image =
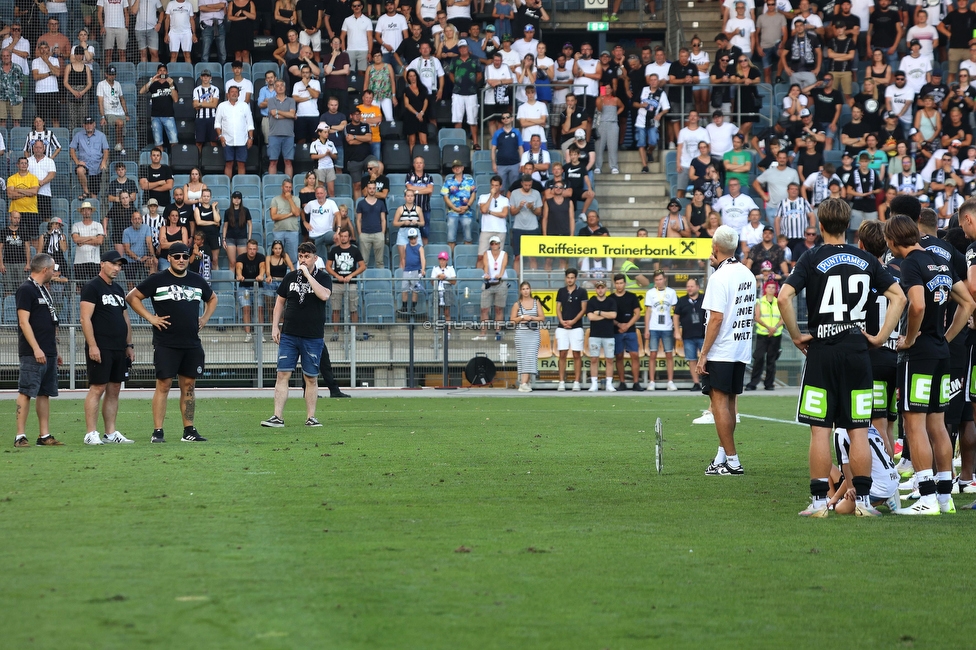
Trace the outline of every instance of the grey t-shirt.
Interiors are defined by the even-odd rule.
[[[273,227],[273,232],[294,232],[299,230],[299,217],[292,216],[279,221],[275,221]],[[291,214],[292,204],[281,195],[277,195],[272,200],[271,207],[275,208],[280,215],[282,213]],[[291,196],[292,200],[294,200],[294,196]]]
[[[762,174],[757,177],[758,182],[766,185],[769,196],[769,200],[766,205],[767,210],[774,210],[778,209],[779,205],[788,195],[788,185],[791,183],[800,183],[800,179],[796,170],[790,167],[784,169],[780,169],[775,165],[772,165]]]
[[[276,95],[268,99],[269,119],[269,137],[277,136],[294,137],[294,118],[286,119],[285,118],[279,119],[274,118],[274,110],[287,111],[296,111],[296,103],[293,98],[287,97],[283,100],[279,101]]]
[[[524,230],[534,230],[539,228],[539,219],[529,206],[525,205],[515,215],[513,225],[513,229]],[[528,193],[524,193],[522,189],[520,188],[512,191],[510,199],[510,205],[513,209],[522,202],[529,202],[533,208],[541,209],[543,205],[543,201],[539,192],[532,188]]]
[[[782,13],[778,12],[772,15],[764,12],[756,18],[756,26],[759,33],[759,45],[764,50],[775,45],[781,40],[782,30],[787,24],[786,18]]]

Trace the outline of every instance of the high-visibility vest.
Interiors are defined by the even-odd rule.
[[[626,283],[625,288],[629,290],[640,289],[640,285],[636,281],[635,276],[641,272],[637,264],[629,259],[626,259],[621,266],[620,272],[626,277]]]
[[[780,320],[780,312],[777,300],[768,301],[764,295],[758,302],[759,316],[765,323],[775,323]],[[763,336],[781,336],[783,329],[783,325],[781,322],[777,328],[771,335],[768,329],[757,321],[756,324],[756,334]]]

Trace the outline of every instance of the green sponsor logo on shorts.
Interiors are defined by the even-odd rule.
[[[887,382],[883,381],[873,381],[873,405],[875,409],[887,409],[888,405],[887,386]]]
[[[799,412],[802,415],[814,418],[822,419],[826,418],[827,412],[827,395],[826,390],[810,386],[805,386],[801,396]]]
[[[909,402],[912,403],[926,404],[930,401],[932,388],[933,379],[933,375],[917,374],[912,374],[910,384]]]
[[[871,418],[874,401],[873,390],[869,389],[867,390],[857,390],[851,391],[851,418],[854,420],[865,420]]]
[[[951,380],[950,376],[946,375],[942,377],[940,396],[940,404],[946,404],[950,401],[951,391]]]

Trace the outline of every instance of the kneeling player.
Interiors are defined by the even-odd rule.
[[[868,427],[868,442],[871,448],[871,467],[872,483],[870,498],[872,506],[884,505],[893,513],[900,508],[900,501],[898,497],[899,474],[894,470],[894,462],[886,450],[879,431],[873,426]],[[834,444],[837,461],[840,466],[840,476],[836,478],[841,481],[831,498],[828,505],[840,514],[852,514],[855,510],[854,490],[850,478],[852,474],[849,464],[850,438],[845,428],[837,428],[834,433]]]

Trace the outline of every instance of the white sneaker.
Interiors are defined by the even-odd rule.
[[[245,343],[249,343],[253,341],[253,337],[251,333],[246,333],[244,340]]]
[[[519,386],[518,391],[523,393],[532,392],[531,388],[528,384],[524,384],[524,383]]]
[[[652,391],[656,390],[656,385],[654,381],[650,381],[646,386],[646,390],[648,391]]]
[[[715,423],[713,415],[711,411],[705,410],[700,417],[693,420],[692,423],[695,424],[702,424],[706,425]]]
[[[123,147],[121,143],[117,143],[114,148],[114,150],[118,152],[122,152],[123,151]]]
[[[976,480],[971,481],[960,481],[960,493],[965,494],[972,494],[976,493]]]
[[[932,494],[920,499],[914,504],[908,508],[903,508],[896,511],[897,515],[918,515],[937,516],[941,514],[941,509],[937,499],[936,495]]]
[[[910,492],[916,489],[916,482],[914,477],[912,477],[900,483],[898,489],[904,492]]]
[[[670,142],[667,149],[672,150],[676,149],[676,146],[674,142]]]
[[[106,434],[103,438],[104,442],[108,443],[125,444],[132,444],[134,441],[125,437],[124,435],[117,431],[116,431],[111,434]]]
[[[611,174],[619,174],[619,169],[615,167],[613,168],[611,168]]]
[[[667,384],[667,391],[669,391],[673,392],[678,390],[676,386],[673,381],[669,381]]]
[[[911,461],[904,458],[902,458],[896,465],[895,469],[900,475],[903,479],[911,477],[914,473],[914,469]]]
[[[92,431],[94,432],[87,433],[84,438],[84,444],[91,445],[100,445],[104,444],[99,433],[96,431]]]
[[[950,496],[945,502],[939,501],[940,514],[956,514],[956,510],[953,499]]]
[[[592,170],[595,175],[599,175],[602,174],[602,171],[600,167],[596,167]]]
[[[921,495],[919,489],[916,487],[908,494],[902,497],[903,500],[916,501],[920,499]]]
[[[615,392],[618,390],[613,386],[612,382],[608,381],[606,384],[606,386],[605,390],[608,392]]]
[[[581,391],[581,387],[580,382],[576,381],[575,380],[572,387],[572,391],[577,392]]]
[[[595,382],[591,382],[591,384],[588,390],[588,392],[598,392],[599,388],[599,384]]]
[[[741,419],[739,414],[737,412],[736,417],[736,424],[741,423]]]
[[[558,384],[557,391],[562,392],[566,390],[565,382],[561,380]]]

